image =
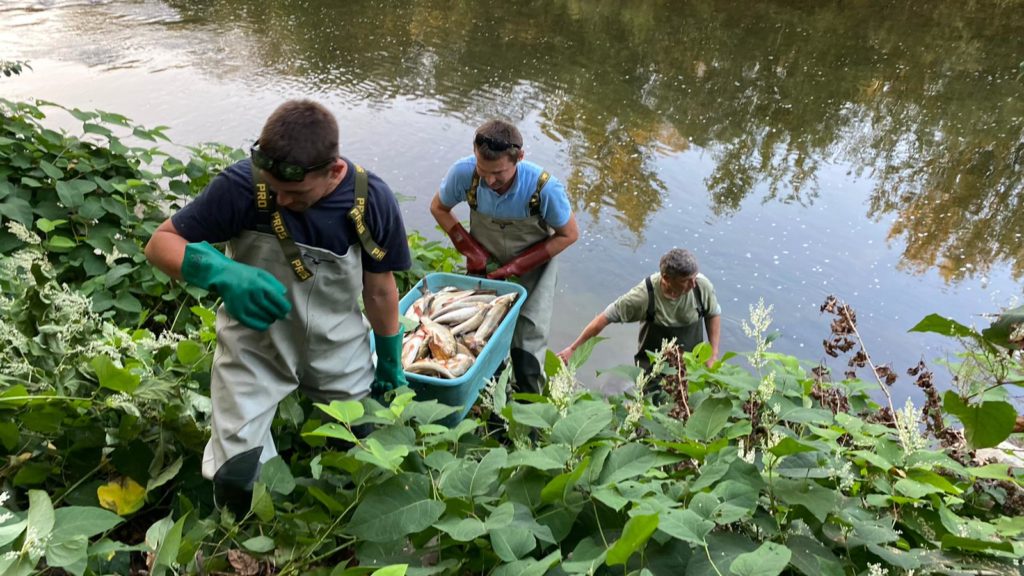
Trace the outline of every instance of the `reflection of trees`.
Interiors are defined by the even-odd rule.
[[[657,159],[697,146],[709,152],[716,165],[705,181],[715,213],[735,211],[754,189],[763,190],[762,201],[812,203],[819,193],[818,172],[825,163],[841,163],[878,182],[870,202],[872,218],[897,217],[890,238],[905,240],[904,267],[916,273],[937,265],[950,282],[995,263],[1009,259],[1017,276],[1024,274],[1020,196],[1024,171],[1024,83],[1016,77],[1024,46],[1024,11],[1019,0],[907,2],[855,0],[839,3],[774,2],[567,0],[509,3],[472,0],[346,1],[342,14],[330,0],[268,0],[257,10],[241,0],[167,0],[187,15],[233,29],[247,28],[254,37],[244,56],[256,52],[256,65],[312,85],[336,88],[351,98],[386,106],[393,98],[430,98],[442,113],[473,123],[492,115],[538,119],[542,131],[562,144],[572,166],[568,181],[575,207],[598,219],[610,211],[639,243],[650,216],[661,208],[666,186],[656,172]]]

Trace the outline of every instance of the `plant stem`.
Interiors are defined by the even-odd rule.
[[[867,351],[866,346],[858,330],[854,321],[850,315],[846,307],[844,305],[842,312],[858,341],[862,350],[864,351],[866,360],[870,368],[875,379],[878,383],[881,390],[885,396],[894,419],[896,416],[896,410],[893,403],[891,395],[886,386],[881,380],[877,373],[877,369]]]
[[[69,494],[99,471],[103,465],[102,460],[95,468],[86,474],[80,479],[66,490],[58,497],[53,500],[54,507],[58,504]]]
[[[718,576],[723,576],[715,563],[712,558],[708,547],[705,540],[705,542],[703,547],[707,557],[712,567],[715,571]]]

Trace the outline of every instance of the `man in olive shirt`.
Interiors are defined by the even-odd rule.
[[[619,298],[591,321],[572,344],[557,354],[566,362],[580,345],[599,334],[611,322],[641,322],[639,345],[635,358],[637,364],[646,370],[650,369],[650,362],[645,351],[659,351],[663,340],[674,338],[683,350],[690,351],[703,340],[705,326],[713,354],[707,363],[709,367],[719,356],[720,320],[721,311],[712,283],[698,271],[697,261],[691,251],[676,248],[669,251],[660,259],[660,272],[650,276]]]

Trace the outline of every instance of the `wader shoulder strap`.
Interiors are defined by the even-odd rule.
[[[653,284],[650,275],[645,279],[645,283],[647,290],[648,298],[648,302],[645,321],[653,324],[655,315],[655,301]],[[707,312],[704,306],[699,285],[695,280],[694,292],[699,319],[703,319],[707,316]]]
[[[655,313],[655,300],[653,284],[649,275],[645,280],[648,297],[648,302],[645,319],[645,322],[650,323],[654,323]]]
[[[288,231],[284,221],[276,205],[276,201],[267,186],[259,176],[258,169],[252,166],[252,177],[256,208],[261,221],[269,214],[270,227],[277,238],[284,254],[299,281],[304,281],[312,277],[312,273],[305,267],[301,253]]]
[[[471,210],[476,211],[477,209],[477,191],[480,181],[478,173],[474,170],[470,187],[466,192],[466,200]]]
[[[541,191],[551,176],[545,170],[539,177],[536,188],[529,201],[529,211],[530,215],[540,215]],[[480,182],[480,176],[474,171],[470,187],[466,192],[466,200],[471,210],[477,210],[477,192]]]
[[[368,194],[368,176],[364,168],[357,164],[353,164],[356,170],[355,193],[354,207],[349,212],[349,217],[354,223],[362,247],[374,260],[382,261],[387,252],[374,241],[370,232],[365,223],[365,217]]]
[[[538,180],[536,188],[530,199],[529,204],[530,215],[535,216],[540,214],[541,198],[541,191],[546,184],[550,177],[549,173],[543,171]]]
[[[705,308],[702,300],[702,296],[699,285],[695,280],[694,290],[696,301],[696,306],[698,311],[699,319],[703,319],[707,316],[707,312]]]

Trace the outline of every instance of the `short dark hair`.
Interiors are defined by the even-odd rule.
[[[504,120],[493,119],[486,122],[477,129],[474,139],[474,149],[486,160],[497,160],[503,157],[507,157],[514,163],[518,162],[523,143],[522,135],[514,125]]]
[[[270,116],[264,125],[259,138],[259,145],[262,152],[274,160],[287,162],[301,166],[311,166],[323,163],[337,156],[339,152],[339,131],[337,122],[334,116],[326,107],[312,100],[290,100],[280,105]]]
[[[673,248],[663,255],[660,260],[659,268],[662,276],[672,279],[679,278],[688,278],[695,275],[699,272],[697,261],[693,253],[688,250],[679,248]]]

